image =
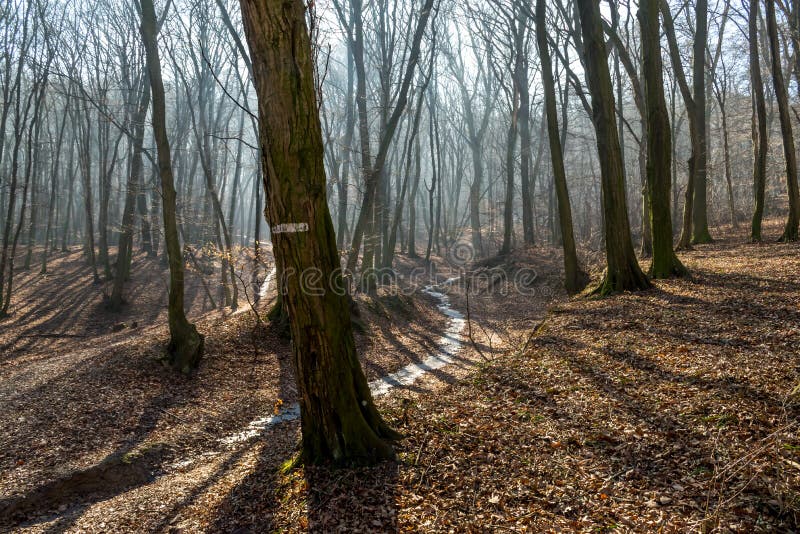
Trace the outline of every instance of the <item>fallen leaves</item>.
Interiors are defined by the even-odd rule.
[[[204,436],[229,432],[255,411],[272,412],[293,396],[269,389],[270,368],[259,362],[250,384],[231,372],[240,368],[231,354],[247,354],[248,337],[215,345],[209,377],[201,377],[202,396],[191,388],[122,366],[122,377],[132,398],[162,390],[177,420],[155,420],[161,436],[180,436],[191,462],[166,473],[152,484],[94,505],[76,517],[75,528],[88,531],[159,530],[158,526],[194,531],[269,531],[428,532],[676,531],[789,532],[800,527],[800,397],[796,389],[800,383],[800,250],[797,245],[745,245],[741,236],[682,255],[694,274],[691,279],[659,282],[657,290],[596,301],[561,300],[521,354],[541,302],[520,295],[470,300],[478,338],[496,358],[434,392],[399,390],[378,401],[391,424],[406,436],[398,446],[399,463],[336,472],[316,467],[281,473],[277,467],[292,456],[298,433],[296,423],[282,426],[242,450],[216,451]],[[58,426],[58,418],[44,410],[16,414],[41,431],[30,442],[31,455],[9,456],[9,465],[41,455],[86,454],[85,446],[47,429],[75,432],[83,426],[110,433],[109,425],[91,427],[93,421],[112,421],[112,414],[98,406],[75,412],[77,392],[52,381],[71,426]],[[142,435],[141,423],[123,408],[120,384],[97,381],[97,402],[118,408],[122,440]],[[392,344],[409,359],[426,349],[420,326],[409,318],[406,326],[417,329]],[[225,340],[235,340],[247,326],[228,323]],[[545,283],[559,275],[543,267],[537,269]],[[391,336],[384,332],[371,350],[379,352]],[[143,361],[135,346],[125,346],[125,355]],[[500,341],[511,350],[506,357],[496,357]],[[71,386],[90,374],[69,376]],[[517,263],[538,261],[518,253]],[[20,472],[38,467],[19,464]],[[108,365],[120,359],[96,360]],[[453,303],[464,305],[455,293]]]
[[[597,301],[578,300],[560,303],[525,354],[498,359],[476,374],[433,397],[419,399],[398,425],[406,437],[400,450],[399,480],[378,480],[376,489],[395,493],[399,531],[453,532],[516,531],[593,531],[618,528],[640,531],[678,531],[713,530],[741,532],[795,531],[800,522],[800,444],[797,440],[800,403],[791,394],[798,383],[800,313],[800,290],[794,274],[800,271],[800,251],[796,245],[747,246],[724,241],[702,249],[701,258],[688,253],[693,279],[661,282],[655,291]],[[391,415],[401,410],[391,398],[381,402]]]

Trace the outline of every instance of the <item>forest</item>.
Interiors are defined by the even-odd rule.
[[[1,0],[0,5],[0,532],[666,532],[800,532],[800,191],[795,133],[800,126],[800,0]]]

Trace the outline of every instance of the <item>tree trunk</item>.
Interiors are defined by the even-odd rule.
[[[510,123],[508,128],[505,159],[506,171],[506,180],[503,221],[504,227],[502,247],[499,252],[500,255],[505,255],[510,253],[512,248],[513,233],[513,210],[514,188],[515,153],[518,131],[519,103],[519,92],[516,86],[512,89],[512,105]]]
[[[646,289],[650,287],[650,282],[639,266],[633,247],[630,230],[619,140],[615,119],[614,99],[599,6],[594,0],[577,0],[580,18],[585,58],[586,80],[592,97],[593,119],[595,126],[601,172],[606,243],[607,269],[603,280],[594,292],[600,296],[622,291]]]
[[[683,276],[687,271],[675,254],[673,248],[673,237],[670,205],[671,159],[672,141],[668,113],[663,87],[663,65],[661,57],[658,0],[640,0],[639,17],[641,28],[647,131],[647,161],[646,165],[648,210],[651,222],[650,228],[652,233],[652,261],[649,274],[654,278],[667,278],[674,275]]]
[[[662,13],[665,33],[667,39],[672,68],[686,108],[689,125],[691,145],[691,156],[688,161],[689,168],[682,219],[682,228],[677,248],[685,249],[691,247],[695,191],[696,174],[702,169],[705,173],[705,161],[701,155],[705,149],[705,129],[703,125],[705,118],[704,110],[698,111],[692,92],[687,82],[682,62],[681,51],[678,44],[671,12],[667,0],[660,0],[660,8]],[[695,80],[695,94],[697,91],[697,84],[703,85],[704,74],[701,68],[699,79]],[[706,62],[704,53],[695,66],[699,68],[701,63]],[[696,35],[695,42],[696,48],[702,47],[705,51],[705,43],[698,43]],[[702,90],[703,99],[706,93]]]
[[[332,221],[326,204],[322,138],[315,94],[310,40],[305,22],[304,3],[299,0],[241,0],[242,16],[254,64],[254,79],[260,102],[261,141],[268,201],[267,216],[273,228],[272,236],[280,283],[291,325],[293,357],[302,421],[302,459],[309,463],[332,462],[339,464],[370,463],[394,457],[394,452],[388,441],[400,437],[384,423],[373,402],[367,382],[356,355],[347,299],[336,287],[341,287],[341,274]],[[302,274],[311,270],[322,273],[313,291],[301,284]]]
[[[760,0],[750,0],[750,11],[748,23],[750,63],[751,91],[753,96],[754,118],[755,123],[753,139],[754,159],[753,164],[754,208],[751,226],[751,241],[760,242],[762,238],[761,231],[764,209],[767,159],[768,153],[767,116],[763,82],[761,72],[758,38],[759,34],[758,25]]]
[[[348,83],[347,100],[345,113],[346,121],[345,134],[340,151],[342,159],[341,179],[338,184],[337,240],[337,246],[338,250],[344,250],[347,235],[347,222],[349,177],[351,164],[351,154],[355,128],[355,114],[354,105],[355,91],[354,87],[355,77],[355,69],[352,52],[348,57]]]
[[[119,239],[115,273],[109,305],[110,310],[118,311],[124,303],[124,285],[129,276],[132,255],[135,226],[134,216],[136,199],[143,169],[143,148],[145,128],[145,121],[150,100],[149,78],[145,76],[141,88],[142,93],[138,107],[133,114],[131,122],[133,136],[132,141],[131,159],[121,226],[122,231]]]
[[[40,167],[42,158],[41,152],[38,149],[34,157],[31,181],[31,190],[30,213],[26,243],[27,247],[24,263],[24,270],[29,270],[31,266],[33,251],[33,247],[37,238],[38,212],[39,197],[38,196]],[[40,146],[38,137],[40,136],[40,126],[37,129],[37,139],[34,140],[35,146]]]
[[[647,145],[648,147],[646,112],[641,116],[641,138],[638,153],[640,175],[642,214],[641,229],[642,233],[640,255],[643,258],[651,258],[653,253],[652,232],[652,225],[650,209],[649,189],[647,183]]]
[[[546,9],[545,0],[537,0],[535,13],[536,35],[542,71],[542,80],[546,111],[547,128],[555,187],[558,198],[558,207],[562,238],[565,273],[565,288],[570,293],[579,292],[588,282],[588,276],[581,270],[577,257],[573,228],[571,208],[566,179],[562,149],[559,133],[557,105],[552,64],[549,47],[549,43],[546,25]]]
[[[69,233],[71,222],[73,207],[74,185],[77,172],[77,168],[72,166],[73,160],[74,149],[71,147],[69,171],[70,173],[70,177],[67,190],[68,191],[68,195],[64,220],[61,249],[63,253],[68,251],[68,245],[70,244]]]
[[[781,62],[777,24],[774,5],[773,1],[766,1],[767,29],[770,48],[773,81],[778,105],[786,168],[786,176],[789,201],[789,212],[783,234],[779,240],[783,242],[792,242],[798,240],[798,226],[800,222],[800,193],[798,189],[797,159],[793,134],[792,122],[788,100],[788,93],[783,74],[783,67]]]
[[[431,161],[431,168],[432,172],[431,185],[428,189],[428,206],[430,225],[429,224],[428,240],[425,257],[426,262],[430,262],[433,244],[436,234],[436,227],[434,203],[437,184],[440,180],[439,167],[438,161],[440,157],[440,153],[437,149],[437,136],[438,132],[437,115],[437,107],[431,96],[428,101],[429,121],[429,146]]]
[[[145,49],[147,66],[151,85],[153,130],[158,154],[158,164],[161,181],[163,199],[162,206],[165,238],[170,270],[170,283],[168,303],[168,319],[171,339],[168,348],[169,361],[172,366],[185,374],[197,367],[203,353],[204,337],[198,333],[196,327],[187,320],[184,309],[184,267],[176,220],[176,194],[172,169],[169,143],[166,128],[165,105],[165,94],[161,72],[161,66],[157,43],[158,28],[153,4],[153,0],[141,0],[141,34]]]
[[[734,229],[738,229],[738,222],[736,217],[735,202],[732,180],[732,175],[729,132],[728,123],[728,118],[726,106],[726,97],[720,94],[718,100],[720,111],[723,134],[723,148],[724,168],[728,198],[728,205],[731,224]]]
[[[93,212],[92,176],[91,153],[91,136],[90,117],[87,111],[86,122],[86,129],[84,130],[82,126],[83,118],[79,117],[76,110],[75,123],[79,130],[80,138],[78,139],[79,163],[83,180],[84,206],[85,218],[84,222],[85,236],[85,250],[92,273],[94,282],[98,283],[100,279],[98,274],[95,250]]]
[[[416,211],[418,194],[421,177],[421,142],[419,136],[417,136],[415,146],[415,151],[417,155],[415,161],[414,180],[409,201],[409,216],[407,246],[407,255],[411,258],[418,258],[419,256],[416,250],[416,231],[417,215]]]
[[[40,274],[47,274],[47,264],[48,252],[50,248],[50,242],[53,231],[54,210],[57,203],[57,194],[59,181],[58,176],[61,171],[59,167],[66,123],[67,115],[67,110],[70,100],[67,95],[64,112],[62,118],[56,143],[55,157],[51,169],[51,180],[50,199],[48,205],[48,212],[45,235]],[[70,156],[70,163],[68,169],[72,167],[72,159]],[[70,148],[70,155],[73,153]]]
[[[109,163],[110,148],[111,143],[110,134],[110,124],[98,113],[98,124],[97,131],[99,151],[99,158],[98,195],[99,199],[98,214],[98,261],[103,269],[104,277],[107,280],[111,278],[111,273],[108,249],[108,216],[113,163]],[[101,92],[100,99],[105,101],[105,96]]]
[[[152,230],[149,219],[147,206],[146,187],[144,176],[142,173],[140,180],[137,197],[137,209],[141,226],[140,231],[141,240],[140,245],[141,251],[146,253],[149,257],[153,255],[152,242]]]
[[[520,173],[523,235],[524,243],[528,245],[534,245],[532,208],[532,201],[530,189],[530,173],[532,140],[530,124],[530,92],[528,78],[529,65],[526,45],[528,30],[528,15],[530,11],[529,0],[522,0],[522,6],[518,9],[517,20],[518,26],[515,37],[516,61],[515,74],[516,84],[519,90],[519,126],[520,148]]]
[[[693,57],[693,83],[695,120],[697,131],[697,152],[693,155],[695,167],[693,188],[692,221],[692,244],[708,243],[712,241],[708,228],[707,215],[707,167],[708,163],[706,97],[706,61],[708,30],[708,0],[697,0],[695,8],[695,18],[696,22]]]

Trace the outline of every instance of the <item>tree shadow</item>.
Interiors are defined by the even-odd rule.
[[[733,487],[758,513],[792,522],[791,511],[775,509],[774,490],[756,481],[753,485],[747,481],[749,470],[739,479],[717,480],[719,468],[724,473],[726,466],[716,464],[728,454],[740,455],[760,444],[775,428],[748,424],[748,415],[768,415],[778,420],[781,414],[791,421],[800,416],[800,404],[785,404],[768,391],[731,378],[711,378],[673,371],[646,357],[629,350],[616,350],[600,343],[585,343],[554,335],[545,335],[534,340],[534,345],[552,354],[547,367],[570,369],[573,386],[554,390],[559,408],[554,410],[546,398],[536,400],[568,435],[580,436],[573,445],[581,450],[591,449],[593,458],[608,466],[610,482],[620,477],[643,493],[671,494],[675,485],[701,485],[703,491],[692,495],[693,504],[681,513],[689,515],[697,510],[713,513],[717,506],[723,506]],[[679,391],[696,400],[695,408],[683,413],[662,403],[663,397],[653,393],[664,386],[670,391]],[[524,377],[511,384],[517,392],[527,388]],[[627,431],[623,433],[615,422],[617,418],[628,421]],[[738,406],[741,412],[723,414],[724,406]],[[581,400],[589,392],[596,399],[588,405]],[[615,416],[606,421],[601,415],[607,410]],[[556,373],[557,384],[566,385],[561,374]],[[713,428],[716,424],[719,433],[715,439]],[[580,392],[573,398],[572,390]],[[637,373],[626,372],[625,367]]]
[[[333,532],[398,532],[398,517],[396,500],[399,466],[396,462],[386,462],[374,467],[337,469],[321,466],[306,466],[285,473],[281,469],[286,459],[267,442],[264,446],[253,470],[234,487],[214,511],[214,522],[208,532],[234,532],[241,533],[275,531],[289,523],[303,531],[324,533]],[[293,516],[297,502],[305,502],[305,516]]]
[[[91,268],[85,262],[80,251],[68,255],[51,267],[47,275],[30,272],[15,286],[10,317],[4,319],[0,326],[13,334],[6,337],[0,347],[3,361],[10,361],[31,351],[42,352],[67,342],[72,343],[84,341],[91,344],[95,339],[112,333],[112,327],[122,322],[136,322],[141,326],[156,324],[166,313],[166,298],[167,288],[162,281],[165,268],[156,260],[138,252],[133,258],[130,277],[125,286],[125,305],[118,313],[108,310],[103,288],[93,284]],[[193,277],[187,277],[185,291],[185,304],[188,311],[196,310],[201,295],[200,282]]]
[[[308,502],[307,507],[309,532],[398,532],[397,490],[399,466],[396,462],[386,462],[377,466],[369,468],[338,470],[322,467],[309,467],[305,469],[305,479],[308,486]]]
[[[75,522],[89,505],[109,499],[132,488],[144,485],[155,479],[164,463],[172,456],[172,451],[167,445],[160,443],[144,444],[148,435],[157,426],[161,414],[171,403],[171,397],[164,392],[151,399],[148,405],[142,412],[131,439],[125,441],[113,452],[109,454],[98,463],[87,468],[69,470],[23,494],[0,499],[0,525],[16,526],[29,525],[51,520],[54,513],[66,513],[56,522],[61,531]],[[26,522],[35,517],[42,518],[31,523]]]

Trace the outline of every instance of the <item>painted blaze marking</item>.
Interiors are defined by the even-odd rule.
[[[310,229],[308,223],[287,223],[274,226],[271,230],[273,234],[290,233],[297,233],[306,232]]]

